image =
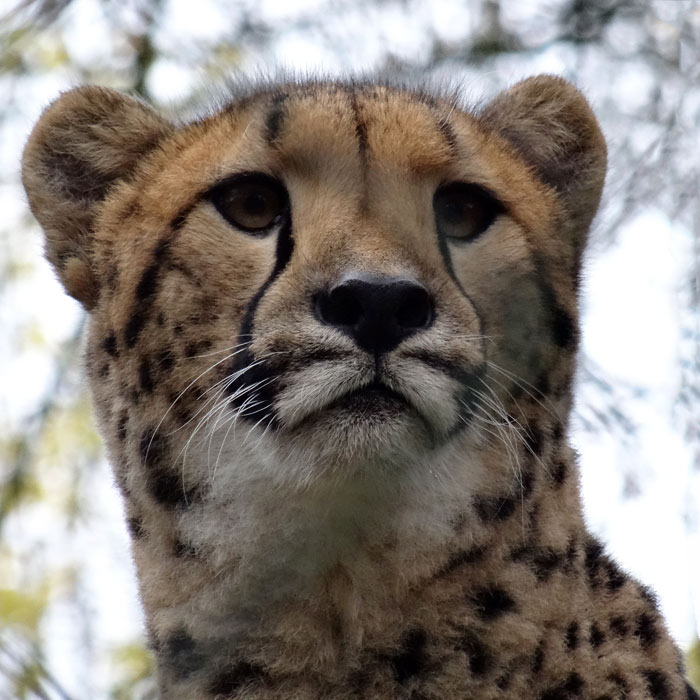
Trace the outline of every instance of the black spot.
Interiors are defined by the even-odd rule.
[[[597,588],[599,584],[598,575],[603,563],[602,559],[604,548],[602,544],[596,540],[591,539],[586,545],[585,552],[585,566],[588,577],[589,583],[593,588]]]
[[[563,437],[564,429],[562,421],[557,421],[554,425],[552,429],[552,437],[555,443],[560,443]]]
[[[614,561],[606,557],[603,565],[607,575],[606,588],[613,593],[623,587],[627,580],[627,576],[618,566]]]
[[[563,560],[563,555],[549,548],[540,548],[535,554],[532,561],[532,568],[539,582],[546,580],[551,576],[552,572],[558,568]]]
[[[612,634],[619,639],[626,637],[629,632],[629,626],[627,622],[623,616],[615,616],[610,619],[609,626]]]
[[[686,683],[686,692],[687,700],[700,700],[700,695],[691,687],[690,683]]]
[[[401,643],[401,651],[390,658],[390,662],[393,669],[395,679],[399,684],[403,684],[409,679],[422,673],[427,668],[427,658],[425,653],[425,649],[427,638],[425,631],[419,628],[416,628],[411,630],[406,634]]]
[[[654,700],[670,700],[671,696],[670,684],[665,674],[657,670],[643,670],[642,674],[646,681],[648,689],[653,699]]]
[[[180,504],[183,500],[184,496],[182,484],[180,478],[170,473],[163,468],[159,466],[149,470],[147,478],[147,487],[152,497],[159,503],[167,507],[174,507]]]
[[[626,697],[629,691],[629,684],[621,675],[617,673],[613,673],[608,676],[608,680],[609,680],[614,684],[616,688],[621,694],[623,698]]]
[[[197,490],[185,488],[181,475],[173,470],[167,458],[167,439],[161,433],[154,433],[153,429],[148,429],[142,432],[140,443],[140,452],[142,461],[146,469],[146,485],[151,495],[157,502],[165,507],[179,507],[186,506],[198,498]]]
[[[537,647],[531,663],[531,670],[534,675],[536,675],[540,673],[544,665],[545,658],[544,647],[544,641],[540,641]]]
[[[117,435],[118,439],[122,442],[126,440],[127,434],[128,414],[125,412],[123,412],[120,417],[117,426]]]
[[[111,331],[105,338],[102,343],[102,347],[104,351],[108,354],[113,357],[118,357],[119,354],[117,346],[117,340],[116,336],[113,331]]]
[[[536,256],[534,261],[543,307],[549,313],[549,322],[553,342],[559,347],[568,351],[575,350],[578,340],[578,330],[575,322],[571,315],[562,307],[553,289],[548,282],[547,266],[541,256]]]
[[[163,645],[161,653],[165,656],[166,664],[176,680],[185,680],[205,664],[205,656],[197,648],[195,641],[184,628],[180,628],[167,637]]]
[[[638,584],[638,590],[640,597],[648,603],[657,612],[659,608],[659,602],[658,597],[654,591],[649,587],[643,584]]]
[[[545,436],[543,431],[536,426],[530,425],[525,432],[525,443],[530,453],[536,456],[540,456],[545,445]]]
[[[127,518],[127,527],[130,534],[133,539],[139,539],[143,537],[145,533],[143,527],[141,519],[137,517]]]
[[[185,559],[194,559],[197,555],[197,551],[195,547],[182,541],[181,539],[177,539],[174,546],[173,551],[174,555],[178,558]]]
[[[161,264],[159,258],[154,256],[154,260],[150,264],[143,272],[136,289],[136,299],[143,302],[153,296],[156,290],[158,281],[158,277]]]
[[[124,338],[128,348],[134,348],[139,336],[145,325],[148,318],[147,309],[139,307],[132,313],[124,330]]]
[[[212,342],[206,339],[198,341],[189,343],[188,344],[185,349],[185,355],[190,358],[201,354],[205,353],[210,350],[212,346]]]
[[[646,649],[647,649],[657,642],[659,638],[659,632],[654,619],[649,613],[642,613],[637,617],[634,632],[635,636],[639,638],[641,646]]]
[[[565,639],[566,646],[568,650],[572,650],[578,647],[579,639],[579,623],[575,621],[571,622],[567,628]]]
[[[465,565],[468,565],[479,561],[483,558],[485,551],[483,547],[476,546],[466,550],[460,550],[452,554],[444,566],[439,569],[435,576],[437,578],[446,576],[455,570]]]
[[[515,610],[516,606],[515,602],[507,592],[499,588],[492,588],[479,591],[474,597],[474,602],[476,606],[478,614],[485,620],[493,620]]]
[[[560,347],[564,349],[574,349],[578,335],[575,323],[569,313],[557,304],[552,307],[552,327],[554,342]]]
[[[465,630],[455,646],[456,650],[465,652],[471,673],[478,676],[485,675],[493,666],[493,656],[477,635],[470,631]]]
[[[568,574],[572,573],[576,567],[576,562],[578,554],[578,544],[576,538],[572,537],[569,541],[566,552],[565,557],[566,562],[564,566],[564,571]]]
[[[167,440],[162,434],[158,433],[152,428],[148,428],[142,432],[139,447],[142,461],[145,466],[151,466],[156,464],[164,458],[167,447]]]
[[[99,370],[98,372],[100,377],[103,379],[107,377],[110,371],[110,365],[106,363],[102,365],[101,365]]]
[[[208,691],[212,696],[221,695],[227,697],[231,696],[243,687],[247,685],[267,683],[268,675],[261,666],[242,661],[233,667],[224,671],[216,676],[208,687]]]
[[[576,673],[571,673],[565,682],[552,687],[540,695],[540,700],[570,700],[579,696],[584,686],[584,680]]]
[[[144,358],[141,362],[139,368],[139,378],[141,390],[146,393],[153,393],[154,385],[149,358]]]
[[[468,519],[465,513],[460,513],[454,518],[453,525],[453,529],[456,534],[461,534],[466,526]]]
[[[512,670],[508,670],[496,679],[496,686],[501,690],[505,690],[509,687],[511,682],[512,682],[513,674]]]
[[[528,499],[532,493],[534,488],[535,478],[534,471],[528,470],[523,472],[521,477],[520,484],[521,495],[523,499]]]
[[[605,641],[605,635],[598,625],[595,623],[593,623],[590,630],[589,641],[593,648],[597,648],[602,645]]]
[[[157,362],[159,369],[165,372],[169,372],[173,367],[175,363],[175,358],[173,354],[170,350],[162,350],[158,356]]]
[[[511,497],[481,497],[475,499],[474,505],[478,515],[485,522],[506,520],[514,512],[516,505],[515,499]]]
[[[557,486],[561,486],[567,478],[568,470],[567,464],[562,460],[558,460],[553,464],[553,468],[551,474],[552,479],[553,483]]]
[[[564,560],[564,554],[547,547],[539,547],[531,545],[524,545],[511,552],[510,558],[514,561],[527,563],[539,582],[547,580],[555,570],[561,566]]]

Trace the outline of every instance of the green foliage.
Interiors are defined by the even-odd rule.
[[[687,674],[690,681],[694,688],[700,693],[700,639],[696,639],[689,648],[687,654]]]
[[[49,586],[46,583],[33,592],[22,591],[11,589],[0,589],[0,629],[7,627],[19,627],[35,638],[38,633],[38,627],[49,600]]]
[[[115,671],[115,675],[118,679],[113,686],[110,695],[111,700],[131,700],[135,697],[143,698],[155,694],[155,686],[152,681],[154,672],[152,656],[141,642],[134,642],[117,647],[112,651],[111,658]]]

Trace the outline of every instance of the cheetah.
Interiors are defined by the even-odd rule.
[[[653,593],[621,569],[583,523],[576,457],[567,440],[579,335],[578,306],[581,261],[606,174],[606,144],[588,103],[576,88],[557,76],[525,79],[473,109],[443,90],[362,80],[281,80],[234,90],[215,110],[189,123],[173,124],[141,102],[97,86],[67,91],[46,110],[30,136],[23,158],[23,179],[31,209],[46,233],[46,254],[66,290],[89,312],[85,363],[99,424],[123,501],[161,696],[168,699],[425,700],[699,700],[683,676],[682,658],[665,628]]]

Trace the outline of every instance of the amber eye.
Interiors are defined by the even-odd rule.
[[[285,189],[278,181],[266,175],[259,173],[248,174],[246,173],[229,179],[215,186],[209,193],[209,198],[219,212],[230,224],[244,231],[252,233],[263,233],[277,224],[288,209],[288,197]]]
[[[485,190],[477,185],[465,183],[451,183],[439,188],[435,193],[433,203],[437,228],[442,235],[449,239],[460,242],[465,242],[473,240],[488,229],[496,218],[503,210],[502,204]]]

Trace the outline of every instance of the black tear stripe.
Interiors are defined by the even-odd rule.
[[[266,363],[256,364],[256,358],[249,348],[251,342],[255,314],[260,301],[267,290],[281,274],[291,259],[294,248],[291,214],[278,233],[275,264],[272,272],[252,298],[245,312],[239,333],[238,343],[246,348],[237,353],[230,373],[237,375],[228,390],[232,397],[231,406],[239,411],[239,417],[257,420],[268,418],[270,427],[274,428],[276,424],[275,416],[272,407],[276,392],[271,368]],[[259,382],[265,383],[261,387],[251,391],[245,390]]]

